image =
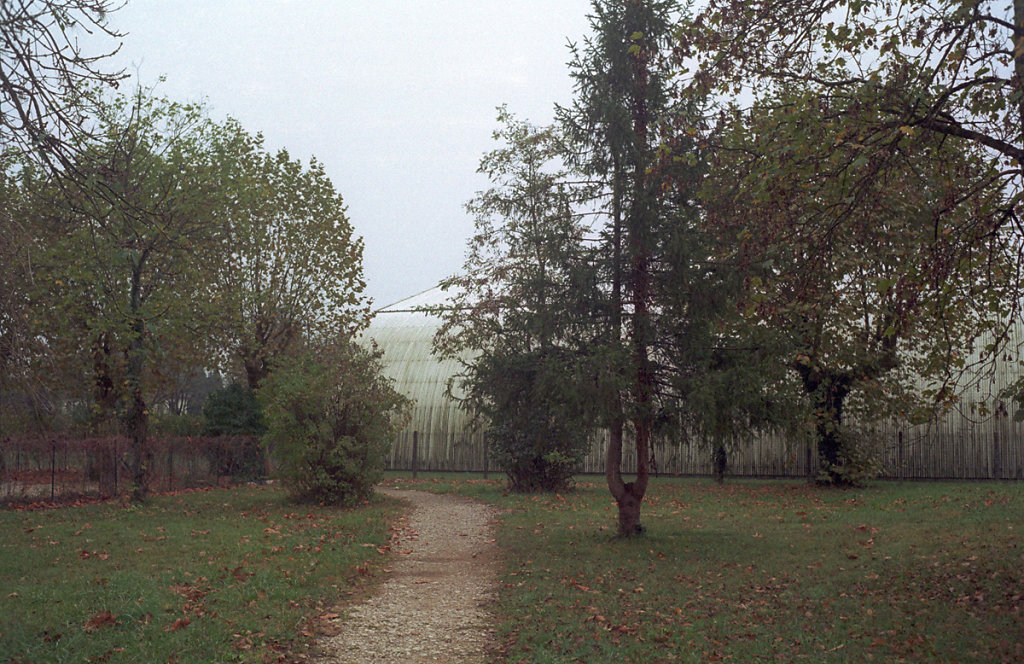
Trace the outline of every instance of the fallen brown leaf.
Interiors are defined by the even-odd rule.
[[[113,626],[116,622],[116,617],[109,610],[105,610],[90,618],[84,625],[85,631],[90,632],[106,627]]]

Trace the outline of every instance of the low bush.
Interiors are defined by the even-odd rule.
[[[553,353],[491,354],[479,358],[467,383],[474,409],[491,425],[488,431],[490,456],[505,472],[509,480],[509,488],[515,492],[560,491],[567,487],[589,444],[589,436],[592,430],[591,420],[578,390],[573,390],[566,382],[567,365]]]
[[[216,437],[237,436],[251,436],[251,443],[244,445],[215,443],[208,448],[208,457],[212,467],[216,469],[217,474],[251,480],[263,477],[266,473],[266,456],[262,446],[257,439],[265,430],[262,412],[253,392],[238,382],[211,392],[203,408],[203,435]]]
[[[408,401],[393,389],[391,382],[380,373],[379,353],[362,348],[351,342],[340,342],[324,346],[302,348],[269,376],[260,391],[260,398],[265,408],[267,431],[265,439],[279,465],[279,472],[298,501],[343,505],[353,505],[367,498],[372,492],[373,485],[380,480],[390,447]]]

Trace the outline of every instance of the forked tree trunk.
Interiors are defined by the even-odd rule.
[[[619,532],[623,535],[637,534],[643,530],[639,520],[641,506],[648,484],[650,464],[650,447],[653,424],[654,373],[649,355],[652,338],[651,303],[651,271],[652,249],[650,237],[653,231],[653,218],[649,190],[647,163],[643,155],[647,151],[649,117],[648,100],[649,74],[649,54],[644,47],[632,55],[633,74],[631,112],[635,145],[639,148],[632,157],[630,180],[632,187],[631,204],[627,218],[631,260],[629,283],[633,308],[630,330],[633,348],[634,395],[634,412],[635,444],[637,456],[636,482],[623,484],[622,496],[619,500]],[[644,4],[643,0],[635,0],[638,7]]]
[[[638,447],[638,463],[643,470],[638,473],[636,482],[625,482],[622,476],[621,469],[623,442],[623,421],[618,417],[610,426],[610,434],[606,457],[606,478],[609,489],[618,506],[618,535],[624,537],[636,535],[644,531],[640,521],[641,508],[648,480],[647,463],[640,464],[640,451]]]
[[[641,532],[640,511],[648,484],[650,463],[650,444],[653,422],[654,374],[649,355],[652,334],[651,323],[651,272],[653,219],[647,170],[650,151],[648,131],[650,122],[648,105],[651,46],[637,43],[618,56],[628,58],[629,79],[614,84],[626,83],[621,99],[631,119],[630,133],[622,135],[622,147],[613,145],[614,301],[613,343],[620,344],[623,327],[624,300],[628,300],[631,310],[629,330],[631,343],[629,368],[620,376],[628,379],[629,384],[615,402],[606,461],[606,477],[609,488],[619,507],[619,535],[630,536]],[[634,427],[637,458],[637,472],[635,482],[624,482],[621,470],[624,425],[627,411]],[[627,36],[639,34],[649,39],[642,22],[647,0],[629,0],[625,5],[625,25],[612,27]],[[627,265],[629,272],[624,284],[623,273]],[[627,289],[628,297],[623,298],[622,287]],[[623,408],[623,398],[630,406]]]

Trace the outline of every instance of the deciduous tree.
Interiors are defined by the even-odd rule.
[[[75,175],[61,186],[51,185],[53,200],[49,216],[51,245],[41,261],[47,292],[38,295],[59,313],[45,334],[71,363],[86,359],[82,372],[91,374],[97,390],[96,400],[117,408],[131,441],[129,460],[133,499],[143,500],[148,492],[148,384],[173,349],[185,347],[182,339],[205,327],[212,292],[202,274],[209,262],[205,252],[217,245],[219,231],[214,215],[220,203],[215,185],[219,166],[212,150],[212,126],[200,107],[159,99],[142,90],[131,97],[117,97],[104,103],[96,119],[103,141],[79,155]],[[107,199],[91,195],[97,186],[115,194]],[[192,344],[193,353],[204,346]]]
[[[93,56],[81,47],[81,41],[98,34],[114,40],[122,36],[109,26],[108,17],[120,5],[112,0],[6,0],[0,4],[0,141],[8,146],[17,145],[22,152],[40,160],[54,170],[75,170],[75,154],[83,145],[83,139],[91,125],[92,98],[84,92],[98,84],[116,86],[124,77],[123,72],[109,72],[103,69],[103,61],[120,46]]]
[[[914,408],[894,396],[906,392],[911,374],[934,382],[919,393],[941,407],[955,399],[955,376],[973,339],[990,328],[997,348],[1006,330],[991,327],[992,319],[1008,320],[1018,310],[1019,212],[1022,188],[1022,97],[1024,2],[958,1],[792,0],[754,3],[712,0],[680,34],[677,71],[690,75],[691,90],[711,93],[720,103],[720,132],[711,136],[718,165],[707,196],[710,223],[744,229],[731,237],[740,251],[733,255],[748,272],[747,291],[760,318],[790,335],[794,350],[788,360],[815,406],[817,437],[828,477],[840,481],[843,407],[852,391],[880,396],[863,416],[884,415],[883,403],[908,415]]]
[[[251,135],[231,119],[219,129],[217,156],[221,160],[224,207],[220,212],[226,230],[222,244],[223,255],[215,275],[215,296],[221,319],[221,339],[231,362],[240,368],[251,390],[256,390],[278,357],[301,338],[326,341],[350,335],[367,324],[369,312],[362,273],[363,240],[355,235],[341,197],[326,174],[322,164],[313,159],[306,166],[283,150],[271,153],[265,149],[262,135]]]
[[[1017,289],[1016,243],[1003,226],[1006,196],[998,177],[977,177],[991,167],[986,153],[963,138],[905,135],[883,152],[865,151],[858,142],[847,143],[834,135],[834,124],[868,110],[843,98],[822,98],[799,88],[780,90],[778,96],[761,99],[751,111],[723,118],[729,128],[718,145],[704,195],[709,229],[721,236],[719,259],[734,263],[745,276],[742,292],[746,315],[781,334],[780,358],[798,377],[813,410],[813,424],[824,476],[834,483],[854,480],[857,451],[843,425],[848,403],[856,395],[861,423],[889,415],[918,419],[932,407],[948,407],[955,402],[957,380],[975,341],[985,332],[998,340],[1004,331],[998,324]]]

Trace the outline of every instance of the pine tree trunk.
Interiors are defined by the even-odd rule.
[[[619,507],[619,518],[618,535],[629,536],[636,534],[639,530],[640,501],[636,501],[631,495],[623,479],[621,470],[624,422],[623,409],[621,398],[616,398],[612,406],[613,417],[610,423],[609,445],[606,451],[606,478],[609,490]],[[614,344],[618,344],[622,336],[622,216],[622,207],[623,185],[618,155],[613,155],[613,261],[612,314],[610,338]]]
[[[652,94],[651,64],[658,52],[658,38],[668,36],[668,28],[654,17],[655,9],[648,0],[621,0],[610,4],[610,10],[605,17],[615,22],[594,26],[609,36],[606,55],[616,74],[609,91],[618,112],[606,117],[609,122],[608,149],[611,157],[613,198],[614,332],[610,341],[620,350],[624,331],[628,331],[629,345],[625,350],[629,357],[616,377],[616,389],[621,391],[614,405],[609,448],[606,460],[606,476],[609,488],[619,507],[619,535],[628,536],[641,532],[640,511],[647,488],[651,463],[651,442],[654,419],[655,376],[650,354],[654,336],[652,320],[653,279],[651,267],[655,248],[653,239],[658,221],[657,193],[652,193],[649,170],[654,153],[650,134]],[[628,420],[634,428],[637,464],[635,482],[625,483],[621,472],[623,425]]]
[[[648,484],[650,465],[650,447],[654,415],[653,409],[654,375],[649,355],[652,336],[650,307],[652,298],[650,265],[652,257],[650,237],[653,231],[653,213],[650,201],[646,154],[648,146],[649,112],[648,105],[649,55],[644,47],[633,55],[633,74],[631,108],[635,150],[630,160],[631,203],[627,219],[627,233],[631,253],[630,285],[633,310],[631,332],[633,342],[634,408],[633,422],[636,434],[637,470],[635,483],[627,484],[624,499],[620,500],[620,533],[640,532],[639,512]]]
[[[623,538],[640,534],[645,530],[640,522],[640,518],[643,495],[639,495],[635,483],[626,483],[621,498],[617,499],[618,507],[618,534]]]

